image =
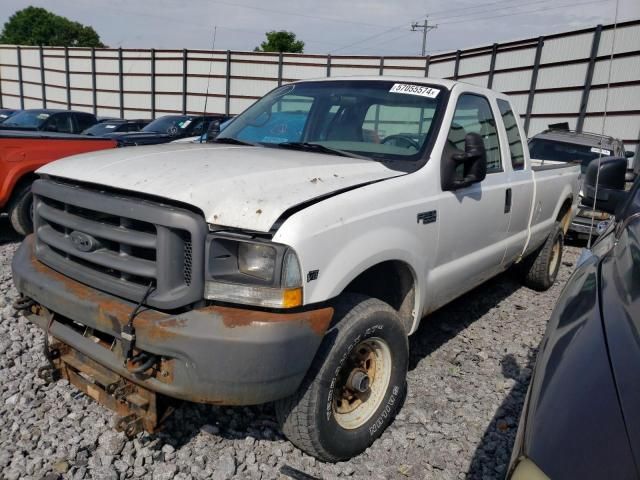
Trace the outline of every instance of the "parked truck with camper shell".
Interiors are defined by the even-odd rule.
[[[530,158],[520,121],[506,95],[472,85],[445,80],[393,77],[351,77],[298,82],[276,88],[240,115],[209,144],[167,145],[97,152],[64,159],[41,168],[33,186],[35,232],[22,243],[12,263],[14,281],[21,297],[15,306],[46,332],[48,363],[38,373],[48,380],[63,377],[122,416],[117,426],[129,432],[156,429],[164,396],[211,404],[246,405],[274,402],[283,433],[302,450],[325,461],[345,460],[365,450],[390,424],[404,399],[409,355],[408,336],[416,331],[424,316],[514,265],[527,285],[542,291],[553,284],[561,262],[563,237],[577,205],[579,166],[568,164],[542,166]]]
[[[549,125],[550,128],[532,137],[528,142],[531,156],[545,162],[567,162],[580,164],[583,176],[592,162],[613,156],[627,158],[627,165],[626,178],[629,188],[635,176],[634,169],[634,152],[626,150],[622,141],[612,137],[593,133],[572,131],[567,123]],[[603,231],[612,219],[609,213],[592,209],[580,204],[569,228],[570,233],[578,237],[588,238],[592,236],[596,236]]]

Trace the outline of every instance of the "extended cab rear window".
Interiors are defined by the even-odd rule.
[[[512,166],[514,170],[520,170],[524,168],[524,155],[522,142],[516,118],[510,106],[509,102],[498,98],[497,102],[503,121],[506,130]]]

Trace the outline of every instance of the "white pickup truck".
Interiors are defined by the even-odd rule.
[[[390,423],[405,398],[409,338],[424,316],[517,263],[528,286],[546,290],[554,281],[560,264],[563,238],[576,206],[579,166],[565,165],[538,167],[530,160],[520,122],[505,95],[464,83],[422,78],[371,77],[303,81],[276,88],[240,115],[211,144],[159,146],[110,150],[71,157],[42,167],[33,186],[35,233],[26,239],[13,260],[14,281],[22,296],[15,306],[47,332],[48,363],[38,373],[47,380],[63,377],[122,416],[117,426],[133,434],[140,428],[153,430],[162,415],[160,398],[166,396],[210,404],[247,405],[275,401],[277,415],[286,436],[301,449],[327,462],[354,457],[370,445]]]

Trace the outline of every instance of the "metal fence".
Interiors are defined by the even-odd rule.
[[[206,107],[207,112],[237,114],[269,90],[283,83],[306,78],[353,75],[398,75],[455,79],[492,88],[509,94],[524,120],[529,135],[539,132],[551,123],[568,122],[572,129],[600,132],[604,118],[605,100],[608,95],[605,133],[623,139],[631,149],[640,145],[640,19],[617,24],[609,90],[609,66],[614,33],[613,25],[608,25],[423,57],[407,57],[343,56],[198,50],[46,48],[6,45],[0,45],[0,108],[70,108],[94,112],[98,115],[143,118],[172,113],[202,113]]]

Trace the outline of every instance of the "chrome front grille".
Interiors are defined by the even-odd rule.
[[[154,288],[147,302],[150,306],[166,309],[177,308],[202,299],[204,243],[206,225],[203,218],[188,210],[143,199],[134,198],[118,192],[110,192],[47,180],[39,180],[33,185],[37,258],[44,263],[66,275],[83,283],[134,301],[139,301],[150,286]]]

